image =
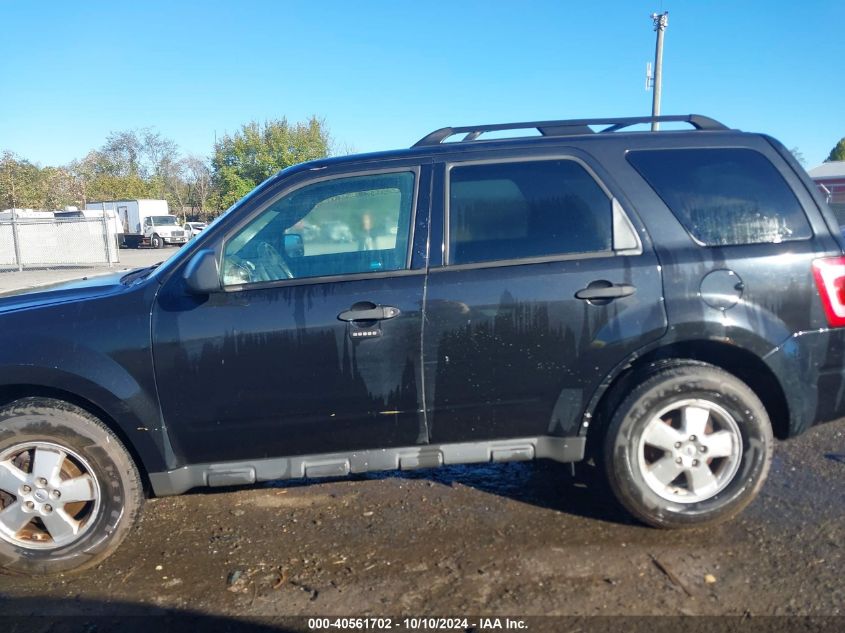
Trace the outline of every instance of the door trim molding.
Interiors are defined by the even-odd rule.
[[[177,495],[194,488],[255,484],[256,482],[305,478],[343,477],[353,473],[429,468],[458,464],[523,461],[546,458],[561,462],[574,462],[584,459],[586,437],[558,437],[543,436],[500,440],[391,448],[239,461],[190,465],[177,469],[149,474],[149,480],[156,496]]]

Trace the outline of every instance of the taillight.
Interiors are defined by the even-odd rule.
[[[813,263],[813,272],[829,325],[833,327],[840,327],[845,326],[845,257],[829,257],[831,258],[816,259]]]

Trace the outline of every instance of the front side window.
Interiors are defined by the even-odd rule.
[[[799,202],[787,183],[765,156],[753,150],[741,148],[703,148],[699,149],[669,149],[630,151],[627,159],[663,200],[687,231],[699,242],[707,246],[774,243],[811,237],[811,228]]]
[[[610,250],[612,241],[612,207],[610,199],[583,166],[572,159],[455,166],[450,170],[449,195],[449,264],[456,264],[543,257]]]
[[[226,242],[223,259],[223,282],[226,286],[291,279],[401,270],[406,268],[414,193],[414,175],[411,171],[331,179],[304,186],[278,199]]]

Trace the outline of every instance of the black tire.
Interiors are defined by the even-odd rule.
[[[84,508],[73,516],[80,519],[81,528],[71,536],[72,540],[59,546],[49,547],[53,536],[34,534],[47,542],[44,549],[33,549],[21,545],[20,538],[0,533],[0,568],[8,572],[32,575],[78,571],[97,564],[114,552],[136,523],[144,498],[141,479],[132,458],[114,433],[98,419],[83,409],[62,401],[46,398],[24,398],[0,408],[0,456],[15,455],[18,450],[34,444],[40,447],[57,445],[67,453],[61,469],[76,468],[79,474],[91,470],[90,489],[97,500],[84,502]],[[35,519],[18,533],[31,542],[40,542],[29,533],[45,525],[36,512]],[[15,462],[34,475],[34,463],[25,464],[27,457],[36,453],[23,451]],[[7,508],[18,499],[3,491],[2,502]],[[69,513],[80,504],[64,506],[60,500],[52,502]],[[42,511],[54,512],[54,508],[41,506]]]
[[[158,234],[154,234],[151,238],[151,247],[155,249],[161,249],[164,244],[163,240]]]
[[[683,528],[723,522],[735,516],[754,499],[766,479],[772,458],[773,439],[770,421],[764,406],[754,392],[738,378],[716,367],[701,363],[691,363],[660,370],[644,378],[621,403],[612,418],[605,435],[603,461],[609,486],[619,501],[632,515],[649,525],[664,528]],[[670,409],[674,404],[689,405],[693,410],[713,405],[706,423],[714,428],[719,420],[733,418],[732,437],[741,437],[741,449],[734,440],[731,457],[707,460],[707,446],[697,448],[704,456],[697,452],[691,437],[684,437],[683,447],[675,445],[650,463],[645,453],[659,450],[645,442],[646,428],[662,411],[671,410],[660,420],[683,419],[683,414]],[[723,468],[714,478],[723,477],[719,487],[711,496],[697,495],[690,478],[694,464],[696,469],[705,466],[712,476],[711,465]],[[688,469],[658,492],[661,485],[652,474],[656,461],[663,458],[691,460],[676,467]]]

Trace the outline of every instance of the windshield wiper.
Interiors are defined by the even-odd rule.
[[[121,283],[125,285],[130,285],[147,277],[158,267],[160,266],[162,262],[155,263],[157,264],[146,267],[133,270],[129,272],[120,279]]]

